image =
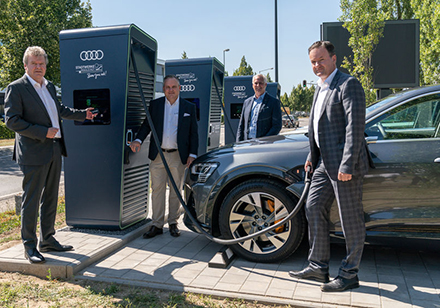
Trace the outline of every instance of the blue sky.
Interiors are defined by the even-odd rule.
[[[134,24],[158,41],[158,58],[165,60],[180,59],[184,50],[189,58],[215,57],[223,63],[223,50],[230,49],[225,55],[226,69],[230,76],[238,66],[243,55],[256,72],[275,67],[274,8],[274,0],[223,0],[219,1],[205,0],[91,0],[94,27],[127,24]],[[282,93],[286,92],[290,94],[292,87],[301,83],[303,79],[316,82],[316,77],[312,72],[306,49],[315,41],[320,39],[320,25],[324,22],[336,22],[341,13],[338,0],[318,0],[312,1],[278,0],[278,73]],[[272,79],[275,80],[275,70],[268,70],[261,73],[270,73]]]

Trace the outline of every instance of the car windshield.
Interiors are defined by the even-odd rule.
[[[367,107],[366,112],[368,114],[373,111],[385,105],[396,98],[405,94],[406,92],[407,91],[402,91],[390,95],[382,99],[377,101],[371,105]]]

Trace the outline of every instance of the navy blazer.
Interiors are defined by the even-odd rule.
[[[25,165],[42,165],[47,163],[51,160],[53,153],[53,140],[46,137],[48,128],[52,127],[51,120],[44,104],[26,75],[8,85],[5,94],[5,110],[6,126],[16,133],[13,158],[20,164]],[[86,117],[86,111],[73,109],[63,105],[57,100],[55,86],[49,81],[47,88],[57,108],[61,133],[61,145],[62,155],[67,156],[62,123],[61,118],[80,121],[84,121]]]
[[[368,170],[368,156],[366,144],[364,136],[366,107],[365,96],[363,88],[357,79],[338,70],[330,86],[325,98],[323,107],[319,116],[318,128],[320,149],[316,144],[313,126],[315,105],[320,88],[316,89],[308,128],[309,132],[310,152],[307,160],[311,162],[315,170],[321,157],[329,175],[332,179],[337,180],[338,172],[349,174],[362,176],[366,174]]]
[[[257,122],[257,127],[256,138],[267,136],[276,135],[280,132],[282,125],[281,106],[280,101],[266,92],[263,99],[259,112]],[[244,101],[241,115],[236,137],[237,142],[248,139],[249,127],[251,116],[253,100],[253,95]]]
[[[198,128],[196,114],[196,106],[193,104],[179,97],[179,113],[178,120],[177,141],[179,154],[183,164],[186,164],[190,154],[197,155],[198,151]],[[150,101],[149,107],[149,111],[160,142],[162,145],[164,120],[165,96],[157,99]],[[144,141],[151,131],[151,129],[146,118],[142,124],[135,138]],[[152,161],[156,158],[158,153],[158,148],[155,143],[154,138],[150,138],[149,157]]]

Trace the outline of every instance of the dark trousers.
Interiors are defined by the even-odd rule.
[[[36,248],[37,244],[37,236],[36,234],[38,215],[40,211],[40,243],[49,243],[54,241],[53,235],[55,234],[54,226],[56,217],[58,196],[59,184],[62,165],[61,148],[58,141],[53,142],[54,149],[53,156],[50,162],[44,165],[20,165],[20,168],[24,175],[22,186],[24,192],[23,195],[21,213],[21,235],[23,243],[26,249],[32,248]]]
[[[331,179],[326,172],[324,164],[322,162],[313,173],[312,182],[306,206],[306,212],[309,228],[309,241],[310,245],[309,258],[310,267],[324,272],[328,272],[330,256],[330,237],[329,233],[330,223],[330,208],[336,197],[338,207],[340,220],[345,239],[347,255],[342,261],[339,271],[339,276],[346,278],[352,278],[357,275],[363,251],[365,236],[365,228],[364,215],[362,203],[362,190],[363,178],[359,177],[353,176],[352,180],[344,182]]]

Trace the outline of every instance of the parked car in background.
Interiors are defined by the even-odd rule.
[[[367,107],[365,136],[376,168],[371,170],[364,178],[363,202],[365,215],[367,243],[385,245],[402,245],[435,249],[440,249],[440,85],[398,92]],[[299,129],[288,133],[241,142],[216,149],[198,157],[191,166],[185,181],[185,199],[192,213],[204,229],[214,236],[225,238],[236,238],[245,236],[272,225],[287,216],[297,203],[301,192],[294,193],[285,188],[294,183],[303,184],[304,176],[303,166],[309,151],[309,143],[306,130]],[[277,262],[293,254],[306,234],[306,220],[303,211],[281,227],[256,238],[231,246],[236,254],[246,259],[257,262]],[[330,229],[333,240],[344,240],[337,207],[331,207],[331,220]],[[187,227],[196,231],[186,214],[184,221]]]
[[[288,128],[295,128],[299,127],[299,122],[298,118],[293,115],[283,115],[282,118],[282,126]]]

